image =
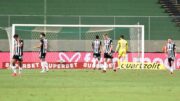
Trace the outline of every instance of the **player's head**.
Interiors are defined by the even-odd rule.
[[[100,36],[96,35],[96,39],[99,39],[99,37]]]
[[[17,34],[16,34],[13,36],[15,40],[18,40],[19,39],[19,35]]]
[[[124,35],[122,35],[121,34],[120,39],[124,39]]]
[[[40,38],[41,38],[45,37],[45,33],[41,32],[43,33],[40,33]]]
[[[170,37],[168,40],[168,43],[171,43],[172,41],[172,39]]]
[[[108,36],[108,35],[109,34],[104,34],[103,36],[106,41],[109,37]]]

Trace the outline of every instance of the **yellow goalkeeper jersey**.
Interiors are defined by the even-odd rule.
[[[120,39],[117,44],[116,51],[120,52],[123,51],[127,51],[128,49],[128,42],[126,40],[122,39]]]

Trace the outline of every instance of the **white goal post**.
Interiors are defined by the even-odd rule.
[[[13,37],[16,32],[16,27],[42,27],[45,29],[42,31],[46,33],[46,27],[58,27],[60,28],[65,27],[72,28],[70,27],[75,28],[88,28],[86,27],[92,28],[90,27],[95,28],[93,27],[102,28],[126,28],[133,29],[133,28],[136,30],[130,30],[133,31],[138,31],[135,33],[141,33],[141,34],[138,39],[139,39],[138,42],[138,44],[140,39],[140,47],[141,47],[139,51],[141,51],[141,55],[139,56],[140,60],[140,63],[141,61],[143,65],[144,63],[144,49],[145,51],[144,46],[144,33],[145,33],[144,29],[144,25],[138,25],[140,24],[134,25],[82,25],[76,24],[78,25],[74,24],[72,25],[60,24],[12,24],[11,42],[11,45],[12,47],[10,47],[11,52],[10,57],[12,57],[13,51],[14,48],[13,48],[14,41],[12,40],[14,40]]]

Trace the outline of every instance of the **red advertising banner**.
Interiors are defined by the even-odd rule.
[[[88,68],[92,68],[92,62],[94,61],[92,52],[48,52],[46,58],[47,63],[48,61],[49,67],[49,68],[56,69],[66,69],[64,68],[72,69],[70,68],[79,69]],[[36,68],[40,68],[39,52],[24,52],[23,61],[23,68],[33,69]],[[157,63],[164,64],[165,68],[167,65],[167,58],[165,54],[163,53],[145,53],[145,57],[144,59],[145,63]],[[0,69],[7,68],[9,67],[10,58],[9,60],[9,52],[0,52]],[[133,63],[133,62],[135,63],[140,60],[138,57],[139,54],[137,53],[128,53],[126,56],[126,61]],[[180,69],[180,53],[176,54],[176,57],[174,65],[175,65],[176,69]],[[115,62],[116,64],[117,60],[117,54],[113,54],[114,58],[113,59]],[[104,60],[102,57],[101,60],[102,65]],[[110,69],[112,67],[110,63],[109,65]]]

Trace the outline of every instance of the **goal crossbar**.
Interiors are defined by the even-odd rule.
[[[138,27],[142,28],[145,26],[143,25],[81,25],[83,24],[79,25],[75,24],[77,25],[67,25],[63,24],[65,25],[61,24],[62,25],[56,24],[14,24],[13,23],[12,28],[16,26],[25,26],[29,27],[27,26],[31,27],[35,26],[40,27],[118,27],[127,28]]]

